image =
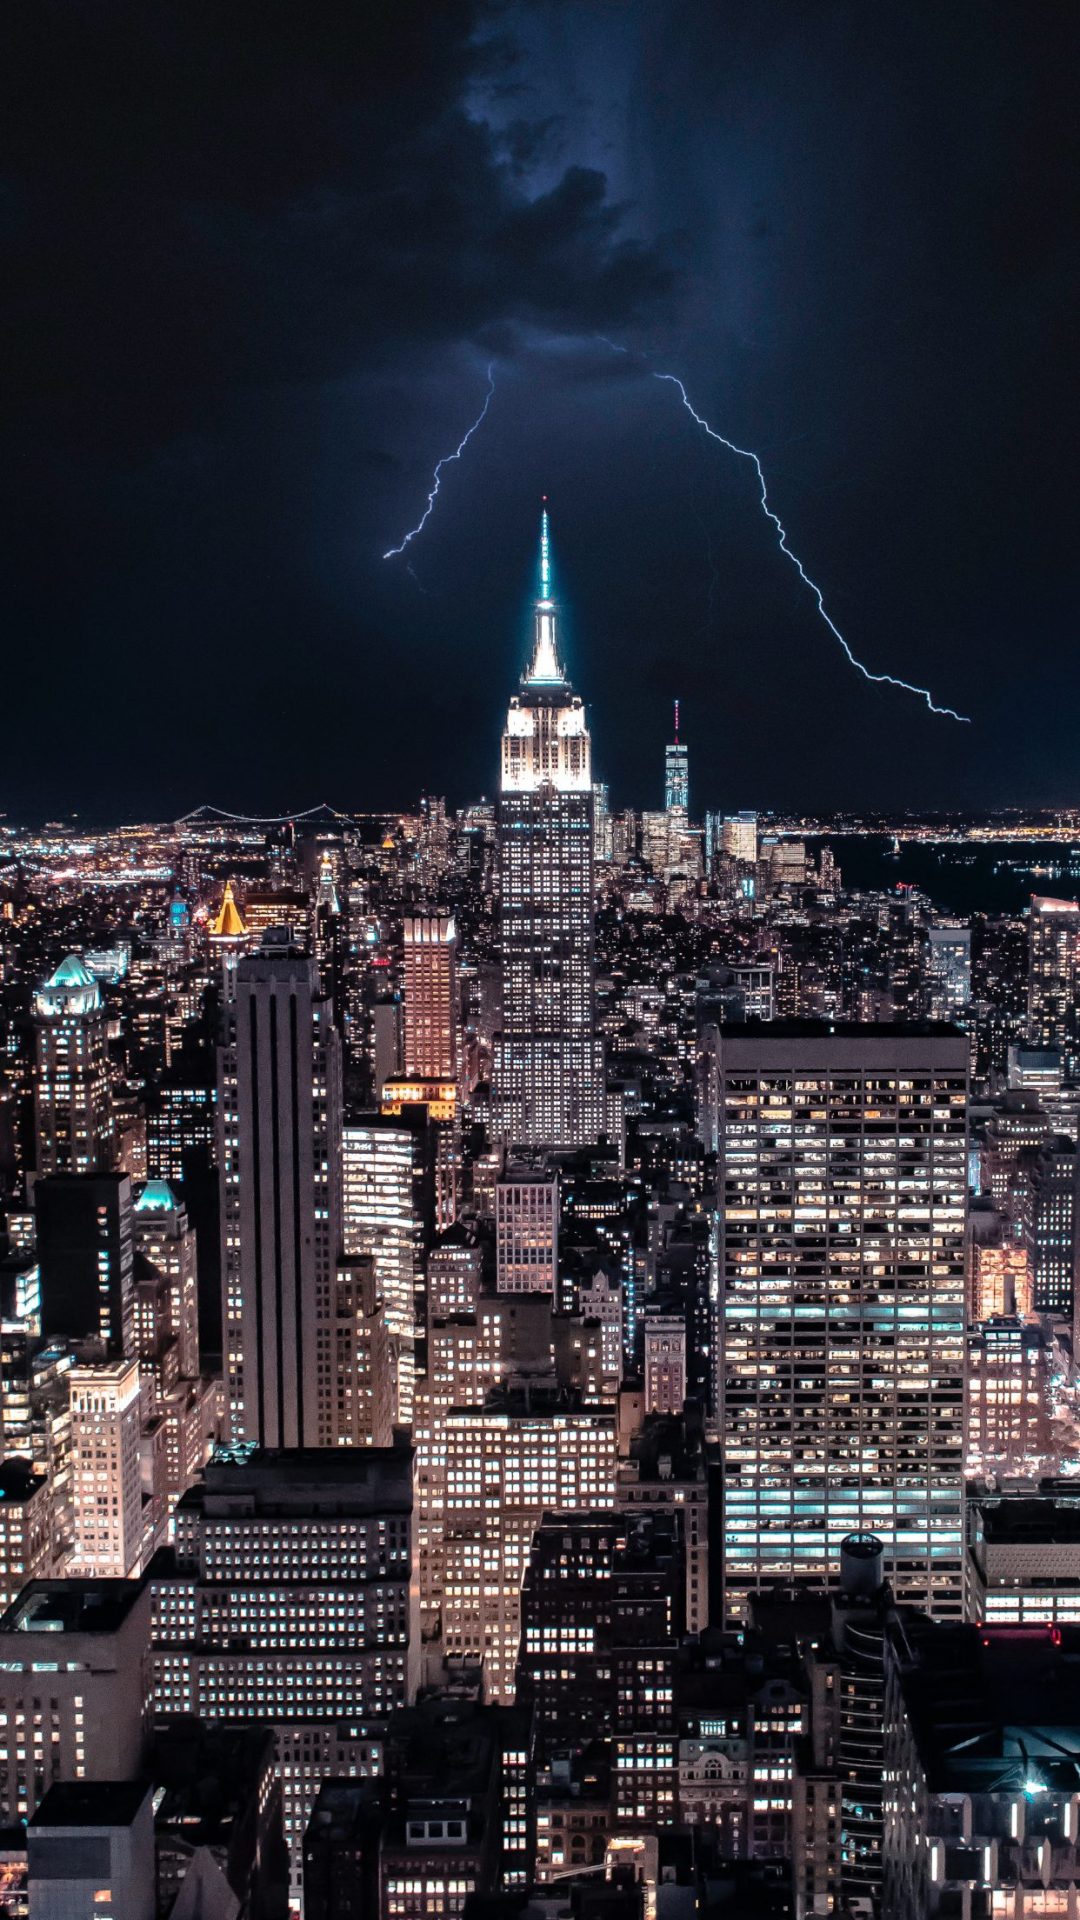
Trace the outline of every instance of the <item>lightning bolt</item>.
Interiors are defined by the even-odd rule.
[[[841,647],[849,662],[868,682],[889,685],[913,694],[925,701],[931,713],[952,719],[963,724],[970,724],[970,717],[962,715],[950,707],[936,705],[929,690],[888,674],[873,672],[858,658],[826,610],[822,591],[805,570],[801,561],[787,543],[786,532],[780,519],[769,503],[764,473],[757,454],[741,447],[714,429],[692,406],[681,378],[672,374],[654,371],[653,377],[674,385],[678,390],[683,404],[695,423],[710,437],[737,455],[753,463],[759,484],[761,508],[778,533],[780,549],[795,568],[816,599],[819,614]]]
[[[433,485],[429,493],[426,509],[415,527],[406,533],[400,544],[386,551],[381,557],[385,560],[400,556],[423,529],[433,510],[436,499],[440,491],[442,468],[460,459],[467,445],[486,417],[495,389],[492,360],[487,367],[488,387],[483,406],[478,416],[466,432],[455,450],[438,461],[433,471]]]

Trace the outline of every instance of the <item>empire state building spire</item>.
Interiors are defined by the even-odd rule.
[[[591,1145],[599,1138],[606,1117],[603,1044],[596,1034],[594,999],[594,943],[593,796],[590,740],[583,701],[571,688],[560,666],[556,644],[547,508],[541,518],[539,595],[535,603],[535,637],[531,663],[510,703],[503,737],[498,815],[499,931],[503,973],[502,1030],[496,1037],[494,1078],[499,1132],[512,1146],[568,1148]]]
[[[555,604],[551,596],[550,540],[548,511],[544,506],[541,516],[539,567],[540,594],[535,604],[535,632],[532,662],[524,677],[524,684],[528,686],[561,686],[566,684],[557,654],[555,624]]]

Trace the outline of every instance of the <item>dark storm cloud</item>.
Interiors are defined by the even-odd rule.
[[[501,708],[524,647],[536,499],[550,491],[568,660],[592,711],[597,764],[618,800],[656,799],[670,698],[683,696],[695,807],[1074,800],[1080,791],[1073,628],[1073,107],[1076,7],[988,0],[781,0],[268,0],[38,0],[6,10],[0,68],[5,438],[0,445],[0,603],[9,709],[0,808],[160,812],[210,797],[226,805],[407,804],[424,787],[458,801],[490,787]],[[700,413],[764,460],[771,500],[857,656],[974,715],[963,729],[851,670],[761,515],[752,469],[699,434],[656,369],[679,373]],[[380,555],[421,517],[435,465],[477,417],[494,357],[496,398],[410,555],[423,586]]]
[[[523,175],[548,144],[552,122],[519,118],[501,138],[466,113],[462,92],[484,67],[491,81],[510,71],[505,44],[476,42],[477,9],[460,1],[382,0],[310,9],[285,0],[85,6],[36,3],[10,12],[5,25],[6,271],[5,373],[18,418],[50,434],[138,444],[199,423],[243,384],[334,379],[420,343],[454,341],[507,317],[566,328],[618,325],[653,313],[670,280],[656,252],[625,234],[597,169],[570,165],[547,192],[530,197]]]

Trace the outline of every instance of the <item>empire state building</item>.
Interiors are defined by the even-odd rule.
[[[583,703],[570,687],[558,659],[555,604],[552,598],[548,515],[541,520],[540,584],[531,661],[510,704],[502,745],[498,833],[503,1000],[502,1031],[496,1042],[495,1076],[500,1130],[507,1143],[530,1147],[568,1148],[595,1143],[604,1126],[603,1044],[596,1038],[594,1015],[594,892],[591,746]]]

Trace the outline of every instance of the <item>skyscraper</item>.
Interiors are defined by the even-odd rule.
[[[143,1548],[142,1493],[140,1479],[140,1389],[138,1360],[121,1360],[70,1369],[72,1514],[75,1534],[70,1571],[84,1578],[126,1578],[138,1570]]]
[[[541,522],[540,595],[535,604],[535,636],[531,662],[511,703],[503,736],[498,831],[503,992],[502,1031],[496,1041],[495,1076],[502,1135],[513,1144],[568,1147],[594,1143],[603,1127],[604,1087],[603,1051],[594,1029],[594,867],[591,747],[583,703],[571,690],[557,655],[555,603],[551,596],[548,515]]]
[[[937,924],[928,929],[927,971],[928,979],[928,1010],[930,1018],[937,1020],[966,1020],[971,998],[971,928],[955,924]]]
[[[403,1063],[405,1075],[427,1081],[453,1081],[457,1072],[456,931],[453,917],[445,914],[406,916],[403,925]]]
[[[1080,906],[1075,902],[1032,895],[1029,918],[1028,1037],[1032,1047],[1061,1048],[1070,1072],[1076,1069],[1078,1025],[1077,993],[1080,952]]]
[[[679,739],[679,701],[674,702],[674,741],[665,748],[665,810],[681,809],[686,814],[689,809],[688,749]]]
[[[105,1170],[113,1164],[106,1035],[99,985],[78,955],[69,955],[34,996],[36,1042],[35,1103],[38,1174],[84,1174]]]
[[[543,1168],[509,1165],[495,1187],[497,1286],[500,1293],[543,1292],[555,1296],[558,1282],[558,1246],[559,1190],[557,1176]]]
[[[292,949],[267,945],[239,961],[219,1065],[219,1112],[221,1131],[223,1308],[225,1321],[225,1364],[232,1436],[270,1446],[331,1444],[335,1387],[332,1365],[335,1263],[342,1249],[341,1142],[342,1114],[340,1042],[328,1001],[319,997],[316,963]]]
[[[412,1419],[416,1342],[421,1303],[425,1239],[430,1228],[433,1186],[429,1132],[418,1113],[403,1113],[396,1120],[380,1114],[365,1115],[345,1126],[343,1133],[343,1240],[346,1257],[371,1256],[390,1343],[393,1421],[408,1425]]]
[[[847,1026],[792,1020],[758,1031],[730,1026],[719,1030],[718,1134],[717,1409],[724,1463],[724,1611],[738,1621],[754,1589],[828,1581],[848,1533],[871,1531],[883,1540],[888,1574],[897,1598],[957,1616],[961,1603],[967,1039],[950,1027]]]
[[[35,1183],[34,1202],[40,1272],[42,1333],[73,1339],[99,1339],[112,1357],[133,1353],[133,1217],[131,1181],[126,1174],[100,1173],[77,1175],[57,1175]]]

